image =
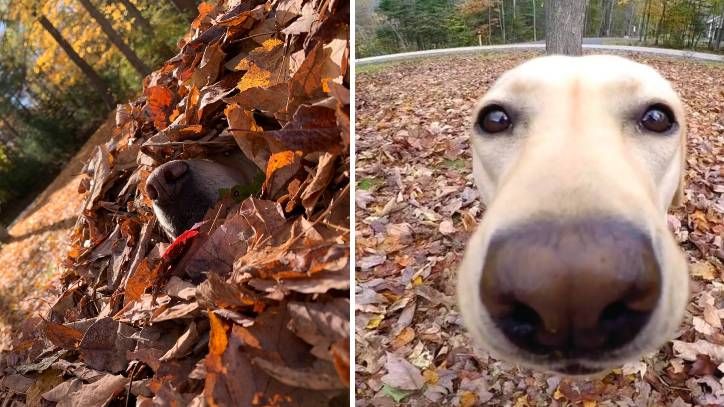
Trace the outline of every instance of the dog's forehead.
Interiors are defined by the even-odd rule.
[[[617,92],[651,98],[659,98],[678,105],[678,97],[667,80],[651,67],[622,57],[607,55],[594,55],[582,57],[550,56],[535,58],[524,63],[503,74],[488,92],[482,100],[517,97],[525,97],[529,95],[575,86],[582,86],[589,89]]]

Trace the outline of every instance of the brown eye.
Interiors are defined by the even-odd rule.
[[[502,107],[495,105],[491,105],[482,110],[478,117],[477,124],[485,133],[498,133],[504,131],[510,127],[512,123],[511,119]]]
[[[640,125],[647,130],[658,133],[662,133],[671,129],[675,122],[673,115],[668,107],[661,105],[654,105],[649,107],[640,119]]]

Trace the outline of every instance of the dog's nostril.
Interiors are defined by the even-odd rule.
[[[530,307],[520,302],[515,301],[512,308],[512,312],[509,318],[512,322],[511,333],[516,336],[523,337],[528,337],[534,334],[538,327],[541,323],[541,319],[537,312]]]
[[[150,184],[147,184],[146,187],[146,192],[148,196],[151,200],[156,200],[158,197],[158,192],[154,186]]]
[[[535,352],[536,349],[544,350],[540,347],[535,345],[536,335],[540,329],[542,324],[542,320],[540,316],[534,309],[523,303],[518,301],[512,301],[506,314],[494,317],[496,323],[506,336],[515,344],[523,348],[530,349]]]
[[[599,318],[599,323],[608,325],[611,324],[615,325],[619,322],[626,318],[627,314],[632,311],[621,301],[618,301],[611,304],[604,309],[601,314]]]
[[[643,327],[647,323],[651,313],[646,311],[638,311],[633,309],[622,301],[616,301],[605,308],[601,313],[598,322],[598,331],[607,337],[606,343],[606,347],[613,349],[620,347],[633,340]]]

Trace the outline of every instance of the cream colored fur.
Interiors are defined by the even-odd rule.
[[[625,219],[647,231],[655,243],[656,256],[662,268],[662,289],[660,302],[648,324],[632,343],[601,361],[581,360],[581,364],[591,368],[604,369],[615,367],[658,348],[671,338],[681,321],[689,293],[687,267],[683,254],[667,228],[666,213],[670,205],[681,201],[684,166],[686,130],[684,106],[671,85],[652,68],[620,57],[610,56],[565,57],[553,56],[533,59],[504,74],[478,103],[473,114],[475,119],[480,109],[492,102],[513,106],[521,112],[510,135],[498,137],[487,137],[473,130],[471,136],[474,178],[487,209],[481,223],[469,242],[458,276],[459,306],[470,334],[480,346],[500,358],[543,370],[556,369],[542,358],[523,353],[511,344],[494,325],[480,301],[479,288],[488,242],[494,231],[525,219],[582,217],[604,215]],[[654,103],[663,103],[671,108],[678,122],[678,131],[672,135],[653,135],[642,132],[636,123],[643,108]]]

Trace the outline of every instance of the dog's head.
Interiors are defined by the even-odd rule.
[[[681,198],[686,129],[683,105],[669,83],[650,67],[615,56],[555,57],[536,58],[502,75],[474,110],[471,139],[474,177],[487,211],[468,245],[458,276],[458,292],[460,309],[471,335],[495,356],[528,366],[568,374],[590,374],[620,365],[658,347],[669,339],[680,323],[689,296],[686,261],[666,225],[666,210]]]
[[[219,200],[221,190],[239,186],[251,186],[259,170],[251,162],[244,157],[235,156],[223,163],[202,159],[172,160],[158,167],[152,172],[145,184],[146,193],[153,202],[153,209],[159,221],[161,227],[171,240],[203,219],[207,211]]]

